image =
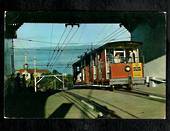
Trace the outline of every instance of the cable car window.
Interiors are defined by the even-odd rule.
[[[113,59],[113,50],[112,49],[108,49],[107,52],[107,62],[108,62],[112,63]]]
[[[125,51],[122,49],[118,49],[120,50],[116,49],[114,52],[114,63],[124,63],[125,59],[124,59],[126,55],[125,56]]]
[[[139,50],[137,49],[130,49],[126,50],[127,61],[131,63],[132,62],[139,62]]]

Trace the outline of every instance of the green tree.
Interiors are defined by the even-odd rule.
[[[57,70],[53,70],[52,73],[55,74],[62,74],[57,71]]]

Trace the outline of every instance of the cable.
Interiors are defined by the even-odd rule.
[[[61,36],[59,41],[55,49],[56,50],[58,46],[59,49],[59,45],[66,31],[66,26],[64,30],[64,31]]]
[[[66,44],[65,45],[63,44],[63,48],[62,47],[60,48],[61,49],[60,51],[60,54],[58,55],[58,57],[61,55],[62,52],[62,53],[66,46]],[[77,33],[78,30],[78,27],[75,32],[72,35],[68,41],[71,41],[72,39],[75,35]],[[62,49],[61,49],[62,48]]]
[[[82,37],[82,35],[85,29],[86,25],[83,25],[82,29],[81,30],[81,35],[80,33],[79,37],[77,41],[80,41]],[[81,29],[81,26],[80,27]]]
[[[46,41],[42,41],[29,39],[22,38],[18,38],[14,40],[28,41],[31,42],[43,43],[56,44],[60,44],[58,43]],[[87,44],[93,42],[94,43],[99,42],[101,41],[95,41],[97,42],[93,41],[89,41],[91,42],[86,42],[76,43],[78,42],[70,43],[71,44]],[[68,44],[68,43],[67,42],[67,44]]]
[[[114,36],[107,40],[105,43],[109,42],[116,39],[117,38],[129,30],[126,29],[124,30],[123,30],[118,33]]]
[[[78,27],[74,33],[73,33],[68,41],[68,42],[72,40],[73,36],[74,37],[78,30]],[[67,44],[66,45],[66,42],[64,46],[64,41],[63,44],[60,49],[61,52]],[[63,48],[62,49],[62,47],[63,47]]]
[[[76,30],[72,35],[68,41],[71,41],[74,37],[76,34],[78,30],[78,27]],[[63,48],[62,47],[60,48],[61,49],[60,51],[60,54],[58,55],[58,58],[61,54],[65,48],[66,46],[66,44],[65,45],[63,44]],[[54,63],[57,63],[54,61]],[[61,48],[62,48],[62,49]],[[54,59],[55,60],[55,59]]]
[[[65,72],[69,69],[66,68],[68,67],[68,63],[70,63],[74,57],[76,57],[76,59],[74,61],[78,59],[77,57],[79,56],[77,56],[73,56],[67,64],[66,65],[62,72],[64,72],[65,69]],[[79,36],[82,36],[83,32],[84,31],[81,31],[81,35]],[[80,41],[81,37],[79,37],[78,41],[79,39],[78,43]],[[85,25],[83,29],[84,29],[86,25]],[[85,50],[84,48],[83,50]],[[74,63],[73,61],[72,63]],[[66,70],[66,69],[67,69],[67,70]]]
[[[51,62],[58,46],[59,49],[59,46],[60,42],[64,35],[66,31],[66,26],[64,30],[65,31],[63,31],[61,36],[57,45],[53,51],[53,53],[49,60],[48,64],[47,62],[47,68]]]
[[[105,36],[105,40],[103,40],[103,43],[106,43],[109,42],[110,40],[114,40],[115,38],[114,37],[117,36],[117,35],[120,36],[120,34],[121,34],[127,31],[127,29],[125,28],[121,30],[119,30],[119,31],[117,30],[115,32],[117,32],[116,34],[114,33],[112,34],[112,35],[111,34],[109,36],[107,36],[107,40]],[[115,34],[114,36],[112,36],[113,34]],[[114,39],[112,39],[113,37]],[[126,29],[124,30],[124,29]],[[120,29],[120,28],[119,28]],[[118,32],[117,31],[118,31]],[[119,34],[119,35],[118,34]],[[99,44],[99,43],[98,44]],[[97,45],[97,44],[96,45]]]
[[[96,38],[94,39],[96,39],[100,38],[98,37],[101,36],[101,33],[102,35],[104,31],[108,25],[104,25],[106,26],[102,26],[104,27],[100,30],[99,31],[96,35]]]
[[[50,37],[51,43],[52,45],[52,41],[53,29],[53,25],[52,23],[51,35],[51,39]],[[50,60],[50,56],[51,52],[49,50],[49,55],[48,62]]]
[[[98,43],[93,46],[95,46],[101,43],[104,43],[101,41],[105,41],[105,39],[106,39],[112,35],[116,32],[121,29],[121,27],[111,33],[105,37]]]
[[[58,51],[56,55],[54,57],[53,61],[56,59],[56,58],[58,54],[61,50],[62,44],[61,47],[58,47]],[[66,37],[62,43],[64,43],[66,39],[67,39],[69,35],[72,30],[72,27]],[[52,65],[55,63],[53,62],[53,64],[52,64],[52,60],[50,65],[52,68],[51,64]]]
[[[25,48],[23,49],[34,51],[45,51],[50,52],[48,51],[53,51],[53,49],[37,49],[29,48]],[[65,51],[70,51],[75,50],[73,51],[79,50],[77,51],[81,50],[85,50],[81,48],[76,48],[78,49],[65,49]],[[13,48],[16,49],[21,49],[19,48]]]
[[[71,32],[73,28],[72,27],[66,37],[62,43],[63,44],[66,40]],[[54,55],[54,60],[53,61],[55,60],[57,56],[60,51],[61,48],[59,46],[59,49],[57,50],[59,50],[55,56]],[[50,64],[49,62],[49,65],[52,65],[52,63]],[[51,59],[51,61],[52,61],[52,60]],[[55,63],[53,63],[53,64],[54,64]]]

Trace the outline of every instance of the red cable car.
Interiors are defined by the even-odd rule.
[[[107,43],[104,45],[88,53],[81,57],[79,61],[75,62],[73,65],[73,71],[74,83],[75,85],[94,86],[106,86],[113,87],[113,85],[116,89],[118,87],[122,87],[124,84],[127,88],[128,89],[132,89],[133,85],[138,84],[144,84],[145,81],[144,76],[144,70],[143,66],[144,62],[144,58],[141,52],[141,47],[142,43],[133,41],[120,41],[118,42],[113,42]]]

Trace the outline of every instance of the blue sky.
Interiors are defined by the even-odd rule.
[[[66,66],[68,62],[75,60],[77,60],[77,56],[81,55],[81,52],[83,53],[86,49],[88,44],[90,48],[91,44],[95,48],[107,42],[111,41],[130,40],[130,33],[123,27],[125,26],[120,27],[119,24],[80,24],[80,27],[74,26],[73,29],[70,25],[66,28],[65,29],[65,24],[57,24],[47,23],[49,24],[41,23],[24,23],[17,31],[17,39],[14,40],[14,48],[25,48],[25,51],[28,58],[28,62],[31,62],[33,58],[29,59],[30,55],[28,54],[33,54],[33,51],[36,56],[34,56],[40,59],[40,58],[42,54],[36,53],[36,50],[26,50],[29,48],[35,48],[48,47],[52,49],[51,51],[44,51],[44,52],[43,56],[45,53],[47,56],[44,60],[44,62],[40,62],[46,64],[48,63],[48,59],[52,56],[52,52],[55,47],[63,49],[67,48],[67,46],[75,47],[82,46],[81,50],[83,50],[76,53],[73,49],[72,52],[63,52],[60,57],[61,61],[65,61],[61,63]],[[22,68],[21,64],[22,63],[17,61],[22,61],[23,63],[24,55],[19,57],[20,56],[15,55],[16,60],[15,63],[16,69]],[[71,73],[71,69],[67,69],[69,70],[65,73]],[[57,63],[61,65],[60,61],[54,63],[58,64]],[[48,68],[44,66],[40,68]],[[59,69],[56,67],[57,70],[61,70]],[[63,34],[64,30],[66,32]],[[59,46],[57,46],[58,44],[59,42]]]

